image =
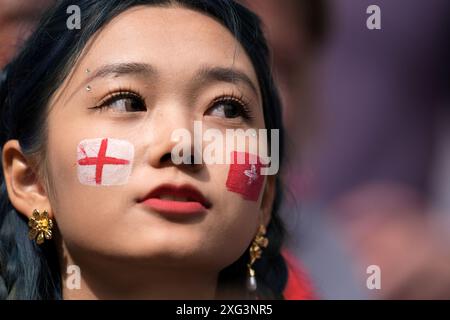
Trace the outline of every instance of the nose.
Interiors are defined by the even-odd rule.
[[[151,127],[153,139],[149,147],[148,157],[148,161],[151,166],[155,168],[160,168],[174,166],[184,170],[197,171],[202,168],[202,164],[194,164],[195,153],[198,152],[197,157],[201,156],[202,150],[198,150],[194,147],[193,120],[192,113],[181,108],[168,107],[161,110],[155,110],[155,114],[153,118]],[[182,138],[178,133],[184,133]]]

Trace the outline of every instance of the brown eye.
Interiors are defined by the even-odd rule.
[[[245,119],[250,119],[250,113],[245,104],[232,98],[225,98],[216,101],[213,106],[208,109],[206,113],[207,115],[225,118],[236,118],[241,117]]]
[[[146,112],[147,110],[144,99],[137,94],[129,92],[122,92],[114,94],[96,108],[105,109],[105,108],[110,109],[114,112]]]

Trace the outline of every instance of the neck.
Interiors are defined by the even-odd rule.
[[[182,265],[178,267],[172,266],[157,266],[147,263],[135,261],[107,261],[99,262],[96,256],[95,263],[91,261],[81,261],[65,255],[61,270],[69,272],[63,272],[62,283],[62,291],[63,299],[172,299],[215,299],[218,272],[209,272],[204,269],[193,267],[189,269]]]

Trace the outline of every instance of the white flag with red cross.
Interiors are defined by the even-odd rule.
[[[134,156],[134,147],[129,141],[109,138],[96,138],[83,140],[78,144],[77,153],[77,172],[80,183],[87,185],[108,186],[126,184],[131,173],[132,164]]]

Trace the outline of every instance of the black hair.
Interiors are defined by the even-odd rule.
[[[266,129],[278,129],[280,138],[280,169],[283,156],[283,131],[280,100],[276,87],[273,82],[270,64],[269,50],[261,30],[261,22],[256,15],[241,5],[231,0],[66,0],[61,0],[42,17],[36,30],[26,42],[23,49],[4,71],[0,87],[0,144],[2,148],[9,139],[17,139],[24,155],[36,155],[45,163],[46,121],[49,100],[67,76],[90,38],[101,28],[119,14],[132,7],[139,5],[180,5],[212,16],[229,30],[241,44],[251,60],[257,75],[261,91]],[[0,299],[10,298],[19,299],[61,299],[61,275],[55,245],[50,240],[39,246],[28,239],[27,221],[12,205],[8,197],[2,171],[1,175],[0,206]],[[276,179],[276,194],[273,206],[272,217],[267,230],[267,236],[270,241],[261,258],[255,264],[259,295],[264,298],[281,298],[287,279],[287,270],[281,251],[285,231],[278,213],[282,195],[279,173]],[[248,256],[247,251],[236,262],[222,270],[219,276],[219,286],[235,285],[245,287],[246,267]],[[75,4],[81,9],[81,29],[68,29],[66,25],[67,7]]]

